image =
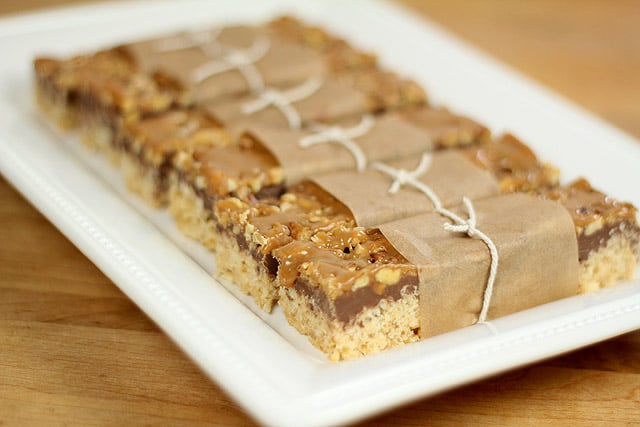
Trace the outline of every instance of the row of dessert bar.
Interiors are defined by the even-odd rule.
[[[527,146],[509,134],[495,139],[485,127],[472,120],[429,105],[422,89],[415,83],[379,68],[373,55],[358,50],[333,35],[290,18],[280,18],[261,26],[235,26],[166,36],[64,60],[40,58],[35,61],[36,91],[41,109],[63,127],[80,128],[86,142],[102,151],[123,169],[130,187],[156,206],[167,206],[182,230],[216,252],[219,274],[227,277],[268,312],[277,303],[283,307],[289,322],[334,360],[351,358],[384,350],[432,334],[477,322],[486,304],[489,319],[575,293],[596,289],[631,277],[636,268],[639,230],[632,205],[618,202],[592,189],[584,180],[560,187],[557,169],[540,162]],[[441,229],[442,218],[457,222],[469,237],[490,229],[488,240],[469,242],[454,231]],[[495,297],[479,297],[490,285],[486,271],[495,260],[497,273]],[[579,277],[548,280],[540,271],[527,271],[522,264],[545,265],[545,273],[563,277],[573,271]],[[549,235],[561,235],[556,219],[568,223],[569,237],[548,242]],[[509,290],[509,282],[523,282],[507,275],[510,269],[532,281]],[[478,215],[477,225],[459,219],[466,214]],[[463,198],[474,201],[464,205],[471,213],[457,208]],[[531,252],[545,252],[552,260],[531,256]],[[445,277],[441,287],[432,270]],[[538,241],[546,250],[531,250]],[[415,254],[430,252],[425,260]],[[454,320],[438,312],[452,313]]]

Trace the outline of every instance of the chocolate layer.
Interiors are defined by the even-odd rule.
[[[623,235],[633,246],[637,246],[640,238],[640,228],[636,219],[637,209],[630,203],[619,201],[593,188],[586,179],[578,179],[568,185],[539,191],[541,197],[558,201],[563,204],[571,216],[576,227],[576,234],[578,238],[580,261],[586,260],[590,253],[604,247],[610,238],[617,235]]]
[[[311,285],[308,281],[303,278],[297,278],[293,286],[296,291],[306,296],[311,302],[316,307],[323,311],[328,318],[337,320],[343,323],[348,323],[354,319],[359,313],[368,308],[373,308],[382,300],[398,301],[405,296],[412,295],[417,295],[418,289],[418,281],[417,274],[408,274],[401,277],[396,284],[384,287],[381,293],[375,292],[376,287],[375,285],[363,287],[351,292],[343,294],[333,301],[329,300],[324,292],[319,287]]]
[[[612,225],[605,225],[596,231],[590,234],[581,233],[578,237],[579,257],[579,261],[582,262],[588,259],[591,253],[605,247],[610,239],[617,235],[623,235],[629,241],[632,246],[637,246],[640,239],[640,228],[637,223],[628,221],[622,221]]]

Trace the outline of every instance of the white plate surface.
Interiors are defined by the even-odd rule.
[[[486,123],[497,133],[508,129],[524,139],[543,157],[561,167],[565,181],[582,174],[613,196],[640,204],[640,196],[634,188],[640,180],[640,143],[478,52],[431,24],[389,4],[362,0],[297,2],[293,0],[255,1],[239,0],[216,1],[192,0],[101,4],[0,19],[0,51],[4,54],[0,71],[0,171],[171,337],[204,370],[261,423],[282,426],[317,426],[351,422],[409,401],[640,328],[640,280],[593,294],[573,297],[497,320],[490,327],[476,326],[351,362],[330,363],[287,324],[280,311],[266,316],[251,301],[208,277],[214,266],[210,254],[180,235],[166,213],[149,208],[124,190],[120,176],[104,161],[68,138],[57,137],[36,113],[31,94],[31,61],[36,54],[68,55],[158,33],[237,22],[264,21],[285,11],[332,29],[357,45],[376,51],[385,64],[422,82],[428,90],[432,100]]]

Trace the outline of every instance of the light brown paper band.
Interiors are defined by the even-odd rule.
[[[226,50],[247,49],[253,44],[257,37],[263,34],[265,30],[261,27],[241,26],[232,27],[218,28],[191,33],[178,33],[174,35],[127,44],[123,46],[132,55],[133,59],[142,71],[148,72],[163,71],[173,74],[177,77],[182,75],[186,82],[188,71],[195,68],[201,64],[216,58]]]
[[[244,104],[242,108],[242,112],[246,117],[270,107],[276,107],[287,121],[290,129],[297,130],[302,128],[302,118],[297,109],[293,104],[309,97],[316,93],[322,85],[322,78],[318,76],[312,76],[300,85],[282,90],[278,90],[273,88],[269,88],[256,95],[255,99]]]
[[[359,226],[371,227],[398,219],[433,211],[434,206],[431,200],[420,191],[408,185],[404,185],[394,195],[388,192],[395,179],[376,169],[367,169],[361,173],[351,170],[316,176],[309,178],[314,182],[337,199],[349,209]],[[432,152],[430,166],[417,180],[429,186],[438,197],[443,206],[451,206],[459,203],[464,195],[474,200],[499,194],[499,184],[490,173],[477,167],[461,154],[455,151]],[[421,156],[421,152],[411,158],[387,163],[395,169],[413,170],[418,166]]]
[[[366,96],[352,86],[344,82],[324,76],[320,87],[309,96],[291,103],[300,119],[302,125],[312,122],[319,122],[332,123],[346,117],[360,116],[370,111],[371,107]],[[246,107],[256,102],[258,98],[254,95],[248,95],[235,98],[227,99],[223,102],[207,102],[202,104],[203,108],[221,122],[232,135],[238,136],[247,130],[256,135],[260,132],[269,133],[273,130],[275,134],[287,132],[290,127],[289,121],[280,109],[272,105],[256,111],[248,111]],[[310,80],[306,79],[295,83],[274,88],[282,91],[286,91],[299,86]],[[308,134],[295,134],[298,139]],[[285,135],[277,137],[284,137],[287,141],[292,138]]]
[[[578,255],[576,234],[572,220],[565,208],[556,202],[542,200],[523,194],[512,194],[476,201],[477,225],[496,245],[500,259],[487,319],[493,319],[575,294],[578,286]],[[474,324],[482,308],[490,262],[489,250],[483,241],[447,231],[443,225],[448,220],[433,212],[388,223],[379,227],[382,233],[403,256],[417,267],[420,281],[420,320],[422,337],[431,336]]]
[[[350,170],[356,167],[355,160],[350,152],[340,145],[328,144],[313,145],[305,148],[300,146],[299,141],[310,133],[305,131],[292,131],[285,129],[253,125],[246,134],[259,143],[272,153],[283,169],[287,185],[293,185],[310,176],[325,173],[343,170]],[[425,133],[404,121],[397,114],[387,114],[376,119],[370,131],[361,137],[354,139],[366,157],[370,161],[386,160],[407,157],[418,154],[431,149],[431,141],[426,137]]]
[[[336,143],[342,146],[350,152],[354,158],[357,171],[362,172],[367,166],[368,160],[358,144],[353,140],[363,136],[372,130],[375,120],[372,115],[367,114],[362,117],[360,123],[351,127],[321,125],[317,125],[311,129],[317,133],[303,137],[299,141],[299,146],[305,149],[316,144],[331,143]]]
[[[280,85],[303,81],[311,76],[326,74],[327,66],[322,54],[295,41],[276,36],[259,27],[228,27],[221,30],[215,41],[223,49],[218,49],[218,55],[212,56],[216,49],[208,50],[197,44],[190,48],[170,50],[158,49],[163,39],[159,39],[125,45],[125,47],[142,70],[149,72],[161,71],[177,79],[183,86],[193,88],[194,100],[199,101],[218,99],[225,96],[250,92],[251,88],[240,67],[230,67],[226,72],[205,73],[207,66],[214,66],[234,51],[249,52],[262,39],[268,40],[268,50],[256,56],[257,60],[251,64],[264,86]],[[177,36],[172,36],[173,41]]]
[[[188,31],[179,33],[172,36],[162,38],[155,40],[151,40],[152,45],[151,47],[152,51],[159,54],[195,48],[200,50],[209,57],[213,57],[220,54],[224,46],[218,39],[223,29],[218,27],[212,29],[197,31]],[[139,65],[145,65],[143,62]]]

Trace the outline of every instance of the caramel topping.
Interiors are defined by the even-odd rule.
[[[458,147],[478,143],[485,143],[489,141],[490,137],[490,132],[488,128],[466,117],[456,115],[443,108],[420,108],[403,112],[403,116],[415,125],[425,130],[433,142],[436,148],[445,148]]]
[[[260,252],[269,253],[292,240],[307,241],[312,241],[316,244],[322,244],[322,240],[330,227],[336,227],[340,224],[348,223],[348,228],[352,228],[353,222],[350,216],[342,211],[339,205],[325,205],[321,203],[311,195],[300,194],[296,195],[290,194],[283,197],[278,210],[255,209],[250,222],[255,229],[253,240],[261,243]],[[344,235],[335,236],[345,242],[350,239]]]
[[[244,138],[239,143],[220,147],[196,147],[192,155],[194,162],[185,164],[192,168],[191,173],[202,178],[202,185],[211,193],[217,196],[236,195],[240,197],[247,197],[253,192],[258,192],[263,186],[281,184],[284,178],[280,169],[273,155],[256,144],[250,139]]]
[[[254,145],[248,140],[243,140],[243,142],[250,142],[237,144],[225,147],[200,148],[194,152],[195,160],[202,164],[201,172],[205,177],[216,172],[222,172],[231,176],[235,175],[242,176],[260,173],[270,168],[277,166],[277,162],[269,152],[265,150],[261,150],[259,145]]]
[[[360,52],[353,48],[342,39],[334,37],[318,27],[306,25],[294,18],[289,16],[283,16],[272,21],[268,24],[268,28],[274,35],[292,40],[296,40],[304,45],[327,55],[327,59],[329,63],[329,69],[335,72],[342,70],[350,70],[375,67],[377,62],[375,55],[367,52]]]
[[[342,40],[330,35],[319,27],[307,25],[293,17],[289,16],[282,16],[271,21],[267,25],[268,29],[274,34],[278,36],[295,40],[321,52],[325,52],[340,47],[346,43]]]
[[[541,191],[540,195],[545,198],[558,201],[563,204],[571,215],[579,234],[591,231],[595,232],[598,227],[606,224],[611,225],[622,222],[636,223],[636,217],[637,209],[629,203],[618,201],[594,189],[586,179],[579,179],[566,186]]]
[[[530,191],[542,187],[549,187],[557,184],[559,172],[555,168],[540,162],[529,147],[510,134],[506,134],[497,140],[475,147],[471,147],[464,151],[470,159],[483,168],[492,172],[500,182],[500,186],[503,193]]]
[[[205,114],[196,110],[175,110],[151,118],[145,119],[129,126],[123,131],[125,138],[134,141],[134,152],[145,151],[149,153],[152,161],[179,150],[195,149],[197,147],[225,146],[231,143],[229,135],[215,121]]]
[[[301,264],[313,259],[313,262],[323,262],[334,263],[339,259],[339,253],[332,250],[322,249],[310,242],[306,241],[291,241],[286,245],[282,246],[274,251],[274,256],[278,261],[279,264],[277,278],[279,284],[285,286],[289,287],[293,286],[298,275]]]
[[[349,83],[369,97],[373,112],[378,111],[395,109],[423,105],[427,104],[427,96],[423,89],[415,82],[411,80],[404,79],[396,74],[389,72],[385,72],[378,69],[368,69],[360,72],[341,76],[344,80]]]
[[[301,279],[307,283],[309,287],[314,287],[320,289],[326,297],[332,300],[336,300],[365,288],[371,289],[372,293],[380,296],[384,294],[388,288],[396,286],[405,281],[405,277],[416,277],[417,273],[415,267],[407,262],[394,264],[377,264],[373,263],[365,264],[363,260],[359,259],[350,260],[327,256],[325,251],[325,256],[318,259],[301,264],[298,268],[298,276],[295,280]],[[316,256],[321,256],[321,254],[312,254]]]
[[[276,34],[280,36],[298,40],[302,43],[306,44],[315,49],[322,52],[327,51],[341,41],[333,37],[318,27],[304,25],[302,22],[290,16],[282,16],[268,23],[268,28]]]
[[[328,212],[335,212],[346,217],[350,217],[350,212],[347,207],[342,204],[334,197],[325,191],[316,184],[310,181],[305,181],[290,189],[290,193],[293,198],[283,195],[283,201],[290,204],[295,203],[302,209],[306,211],[311,211],[316,210],[319,214],[323,211]]]
[[[260,235],[259,239],[265,242],[264,244],[260,246],[260,251],[265,254],[269,254],[276,248],[284,245],[293,240],[292,233],[292,226],[296,225],[301,226],[299,223],[295,223],[291,221],[291,216],[285,213],[279,212],[279,213],[265,217],[257,218],[253,223],[258,229],[257,231]]]
[[[326,193],[317,198],[312,188],[305,188],[295,193],[287,193],[281,196],[279,200],[245,201],[235,198],[222,199],[216,203],[215,212],[219,223],[225,227],[240,225],[246,228],[249,234],[248,239],[262,254],[268,254],[274,249],[287,243],[292,240],[310,240],[317,233],[341,223],[347,223],[353,226],[353,220],[340,204],[334,200],[332,204]]]
[[[320,230],[307,241],[295,240],[274,250],[272,254],[279,263],[278,278],[279,283],[284,286],[292,286],[299,274],[315,275],[317,280],[310,281],[322,287],[326,293],[334,298],[343,293],[370,284],[376,284],[381,293],[384,286],[396,284],[400,277],[391,271],[398,268],[412,268],[404,258],[393,248],[378,230],[353,227],[351,223],[345,222]]]

